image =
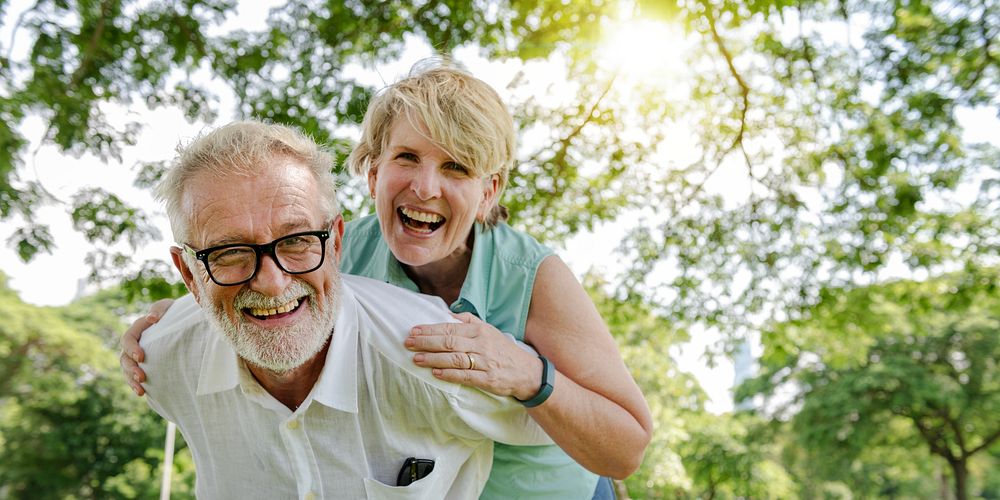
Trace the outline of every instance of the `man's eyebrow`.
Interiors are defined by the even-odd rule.
[[[209,241],[209,242],[205,244],[204,248],[208,248],[231,244],[247,243],[246,238],[235,233],[230,233]]]
[[[282,236],[299,232],[323,229],[321,228],[314,227],[312,221],[303,220],[285,223],[278,227],[280,236],[276,236],[279,238]]]
[[[280,238],[286,235],[305,231],[316,230],[309,221],[301,220],[303,221],[297,221],[285,223],[279,226],[275,239]],[[235,244],[256,244],[253,242],[248,241],[245,235],[238,233],[229,233],[212,240],[203,247],[210,248],[224,245]],[[265,242],[260,242],[260,244],[270,243],[270,241]]]

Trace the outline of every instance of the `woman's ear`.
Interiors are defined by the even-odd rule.
[[[495,204],[498,195],[499,183],[499,174],[493,174],[483,181],[483,196],[477,212],[477,221],[484,222]]]
[[[368,171],[367,177],[369,190],[371,198],[375,200],[375,189],[377,181],[377,168],[373,164]]]

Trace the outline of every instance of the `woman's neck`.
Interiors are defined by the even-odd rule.
[[[460,246],[450,255],[437,261],[426,264],[418,267],[401,264],[408,277],[417,285],[421,293],[441,297],[449,305],[458,299],[470,266],[474,241],[474,228],[470,233],[465,245]]]

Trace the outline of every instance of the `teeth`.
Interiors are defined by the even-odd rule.
[[[401,211],[406,217],[425,223],[436,223],[442,221],[443,217],[437,214],[421,212],[407,208],[402,208]]]
[[[295,299],[287,303],[276,308],[263,309],[261,308],[250,308],[249,310],[252,315],[257,316],[269,316],[277,314],[284,313],[294,310],[300,304],[299,299]]]

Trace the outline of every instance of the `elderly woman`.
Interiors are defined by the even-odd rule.
[[[377,213],[347,224],[341,265],[344,272],[366,276],[444,299],[462,323],[419,326],[405,340],[416,365],[430,368],[436,377],[520,400],[557,446],[523,447],[496,444],[492,472],[480,498],[601,498],[613,496],[608,481],[597,475],[624,478],[637,469],[652,433],[651,415],[642,394],[627,371],[611,335],[585,291],[563,261],[531,237],[506,225],[506,209],[498,203],[514,161],[516,135],[512,119],[502,100],[489,85],[460,70],[439,65],[418,67],[408,77],[375,95],[362,122],[362,137],[348,160],[352,173],[366,176]],[[139,319],[124,336],[123,370],[138,395],[144,375],[135,362],[143,357],[136,340],[152,319]],[[516,345],[501,331],[533,347],[537,353]]]

